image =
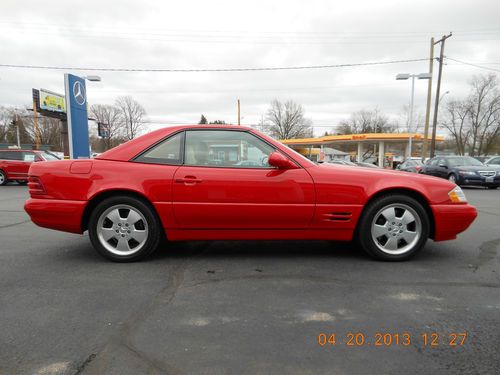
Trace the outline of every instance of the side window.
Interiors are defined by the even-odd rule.
[[[250,133],[244,131],[226,130],[187,130],[186,135],[184,164],[192,166],[216,166],[238,168],[272,168],[268,163],[268,157],[276,149]]]
[[[28,162],[34,162],[35,160],[35,154],[31,152],[24,152],[23,155],[23,161]]]
[[[437,165],[439,166],[444,165],[448,165],[447,160],[443,158],[440,158],[438,161]]]
[[[495,157],[497,158],[493,158],[490,162],[489,164],[496,165],[500,165],[500,157]]]
[[[182,163],[181,152],[182,141],[183,135],[183,131],[168,138],[145,152],[135,159],[135,161],[146,163],[161,164],[172,164],[177,165]]]
[[[11,151],[7,151],[7,159],[9,160],[18,161],[22,161],[23,159],[23,153],[21,152]]]

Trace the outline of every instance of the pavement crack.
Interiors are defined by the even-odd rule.
[[[31,219],[30,219],[20,222],[6,225],[2,226],[0,226],[0,229],[8,228],[11,227],[27,223],[31,221]]]
[[[477,258],[476,262],[472,263],[473,267],[473,272],[477,271],[478,268],[483,265],[492,261],[496,256],[498,252],[498,249],[500,245],[500,238],[488,241],[481,244],[479,248],[479,255]]]
[[[76,372],[74,374],[76,375],[81,374],[88,365],[93,361],[97,354],[96,353],[92,353],[76,368]]]
[[[381,280],[355,281],[351,279],[343,279],[315,276],[307,276],[279,274],[272,275],[268,274],[255,274],[251,275],[245,275],[232,277],[216,278],[212,278],[193,283],[181,287],[187,289],[214,283],[218,283],[245,280],[255,280],[282,279],[311,282],[316,283],[335,283],[362,286],[385,285],[388,281]],[[438,281],[434,282],[422,281],[406,282],[402,281],[397,283],[398,286],[421,287],[440,287],[444,286],[451,287],[473,287],[496,288],[500,288],[500,285],[496,283],[476,282],[446,282]]]
[[[500,214],[487,211],[478,209],[477,211],[481,213],[482,213],[495,216],[500,216]]]

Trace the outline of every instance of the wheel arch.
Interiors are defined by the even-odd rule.
[[[408,188],[388,188],[379,191],[369,197],[365,204],[357,222],[354,234],[357,236],[360,223],[362,218],[365,213],[368,204],[377,199],[387,195],[397,194],[406,195],[418,201],[424,208],[427,214],[430,221],[430,230],[429,237],[433,240],[435,233],[435,222],[433,213],[428,200],[423,194],[415,190]]]
[[[103,201],[111,197],[120,195],[135,198],[139,200],[148,205],[151,209],[153,213],[158,219],[161,224],[162,221],[156,209],[152,203],[145,195],[133,190],[121,189],[112,189],[100,192],[94,195],[88,202],[84,210],[81,221],[81,226],[82,232],[88,230],[88,223],[91,214],[94,208]]]

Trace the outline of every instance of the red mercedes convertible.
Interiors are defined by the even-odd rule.
[[[126,262],[142,259],[152,253],[162,241],[207,240],[320,240],[355,241],[369,254],[378,259],[393,261],[408,259],[423,248],[428,238],[438,241],[453,239],[470,225],[477,215],[475,208],[468,203],[461,189],[449,181],[433,177],[377,169],[328,164],[317,165],[279,142],[248,127],[199,125],[163,128],[130,141],[104,153],[92,160],[68,160],[33,163],[29,172],[29,190],[31,198],[26,201],[25,209],[35,224],[47,228],[81,234],[87,230],[94,248],[103,256],[113,261]]]

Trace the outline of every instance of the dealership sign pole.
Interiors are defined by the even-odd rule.
[[[69,151],[71,159],[86,158],[90,158],[87,106],[86,90],[85,79],[71,74],[65,74],[65,93],[68,127]]]

